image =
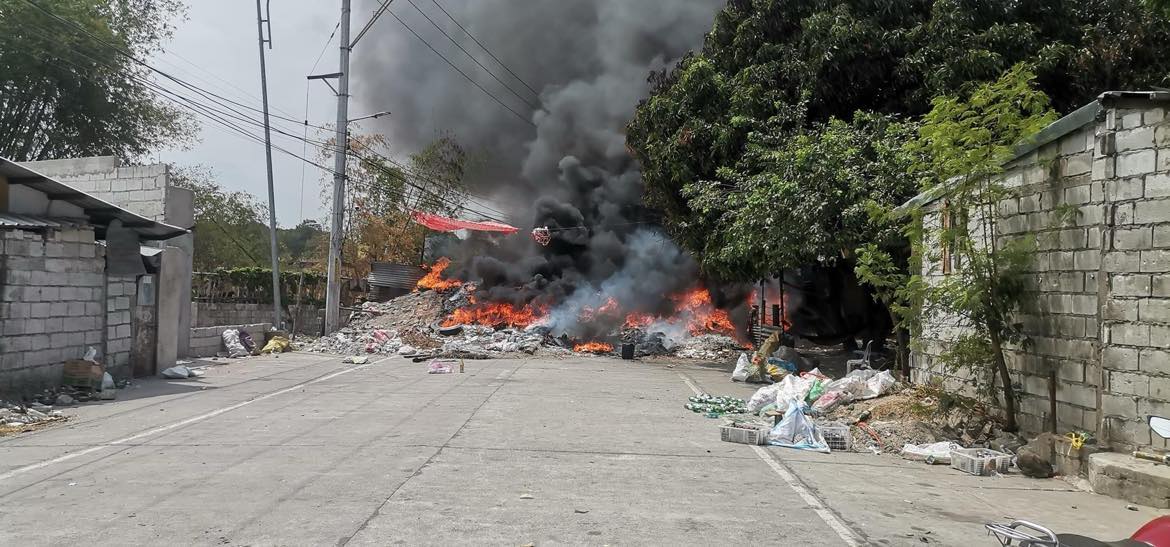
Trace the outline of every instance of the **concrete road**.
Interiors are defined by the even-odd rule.
[[[824,455],[720,443],[714,422],[686,411],[682,404],[696,390],[743,396],[750,388],[729,383],[725,371],[697,366],[623,362],[606,359],[468,361],[465,374],[426,375],[422,365],[395,358],[354,366],[318,354],[255,358],[211,368],[204,379],[184,381],[151,380],[121,392],[119,400],[73,409],[74,420],[62,426],[0,441],[0,545],[384,545],[388,544],[589,545],[653,544],[918,545],[995,545],[982,531],[981,522],[1012,516],[1049,523],[1058,529],[1122,538],[1155,513],[1151,510],[1127,511],[1123,502],[1077,491],[1062,481],[1029,481],[1020,477],[977,478],[884,456],[844,453]]]

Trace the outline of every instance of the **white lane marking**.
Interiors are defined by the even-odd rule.
[[[795,491],[844,542],[851,547],[858,547],[863,544],[860,538],[833,513],[826,507],[822,501],[798,480],[793,474],[778,463],[762,446],[752,446],[753,451],[762,460]],[[680,377],[696,395],[700,395],[704,392],[689,378],[681,373],[677,373]]]
[[[691,379],[681,373],[677,373],[678,375],[696,395],[702,395],[703,393]]]
[[[336,377],[363,369],[389,359],[388,357],[367,364],[352,367],[280,390],[196,416],[135,434],[130,436],[75,452],[70,452],[58,457],[11,470],[0,474],[0,482],[24,473],[37,470],[80,457],[114,446],[126,444],[147,437],[214,417],[243,407],[258,402],[291,392],[307,386],[328,380]]]
[[[825,523],[829,525],[846,544],[853,547],[862,545],[859,537],[851,530],[834,514],[790,472],[782,466],[761,446],[752,446],[752,448],[759,457],[795,491],[803,498],[807,505],[811,507]]]

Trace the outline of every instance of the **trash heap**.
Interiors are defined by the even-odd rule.
[[[447,292],[428,290],[414,292],[382,303],[368,302],[351,312],[347,326],[330,335],[319,338],[296,348],[305,351],[347,355],[401,355],[419,359],[434,358],[491,358],[526,355],[557,357],[572,355],[576,341],[564,335],[554,335],[550,328],[537,324],[521,327],[505,325],[443,325],[456,310],[473,304],[472,293],[475,287],[466,285]],[[742,344],[727,336],[716,334],[689,336],[677,341],[668,340],[666,334],[628,326],[614,335],[614,342],[635,344],[635,356],[640,357],[667,355],[683,358],[716,361],[726,360],[742,349]]]
[[[59,410],[55,410],[52,406],[35,402],[28,405],[19,404],[0,400],[0,436],[9,435],[33,430],[53,422],[63,421],[68,418]]]
[[[767,444],[822,452],[845,451],[898,454],[906,459],[946,465],[967,473],[982,476],[1009,472],[1014,457],[1024,475],[1035,477],[1051,476],[1051,467],[1032,472],[1023,464],[1028,451],[1021,437],[1000,431],[1000,421],[985,403],[930,385],[907,386],[898,383],[889,371],[871,369],[865,360],[849,360],[849,373],[835,380],[810,365],[795,349],[765,343],[753,357],[741,353],[731,380],[767,384],[757,389],[746,405],[747,416],[740,416],[721,427],[722,440],[750,444]],[[686,406],[694,411],[694,397]]]

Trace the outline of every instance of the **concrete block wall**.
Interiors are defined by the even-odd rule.
[[[1170,125],[1160,104],[1147,101],[1139,107],[1106,106],[1097,118],[1005,166],[1003,181],[1015,194],[999,204],[997,225],[1002,239],[1034,234],[1038,245],[1029,282],[1033,305],[1017,317],[1031,341],[1028,347],[1009,347],[1008,360],[1020,396],[1019,421],[1025,432],[1047,431],[1050,411],[1048,392],[1050,374],[1056,374],[1058,430],[1090,430],[1120,450],[1151,446],[1165,448],[1163,440],[1151,437],[1143,420],[1150,414],[1170,415]],[[961,321],[943,314],[926,314],[915,352],[913,377],[918,381],[939,380],[955,388],[986,396],[990,377],[973,378],[968,371],[946,371],[938,358],[965,329]],[[937,226],[944,206],[940,200],[927,207],[926,226]],[[936,282],[942,277],[937,259],[926,257],[923,273]]]
[[[1095,168],[1103,180],[1108,206],[1105,211],[1106,241],[1103,268],[1105,282],[1103,286],[1101,380],[1104,387],[1101,398],[1102,428],[1115,444],[1125,449],[1148,446],[1167,448],[1161,437],[1152,436],[1144,418],[1152,413],[1170,417],[1170,128],[1164,108],[1148,107],[1108,110],[1097,137]]]
[[[82,158],[54,160],[24,163],[29,168],[42,173],[72,187],[151,219],[165,221],[167,198],[168,200],[170,169],[166,164],[143,166],[122,166],[119,159],[112,157]]]
[[[253,324],[226,325],[191,328],[190,333],[190,347],[187,354],[191,357],[215,357],[218,353],[227,351],[222,341],[222,335],[225,330],[232,329],[239,329],[250,333],[257,344],[263,345],[265,341],[265,333],[272,329],[271,323],[257,323]]]
[[[254,324],[271,322],[273,311],[271,304],[224,303],[204,302],[191,302],[192,328],[225,325]],[[298,307],[290,304],[286,309],[285,320],[291,326],[295,314],[299,332],[315,334],[320,332],[319,308],[308,306]]]
[[[130,365],[130,360],[133,341],[133,310],[136,303],[137,280],[135,276],[108,276],[106,295],[106,355],[105,362],[108,372],[117,379],[130,378],[133,374]]]
[[[95,243],[92,228],[77,228],[41,233],[17,230],[0,231],[0,393],[25,393],[60,384],[63,360],[82,358],[90,345],[101,352],[103,348],[106,307],[105,248]]]

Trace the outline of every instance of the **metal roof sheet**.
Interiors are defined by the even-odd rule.
[[[92,196],[0,156],[0,175],[6,178],[10,184],[25,185],[47,195],[50,199],[68,202],[82,209],[87,217],[88,223],[98,228],[99,235],[103,235],[106,226],[114,220],[120,220],[123,226],[138,233],[145,240],[166,240],[188,233],[185,229],[152,220]],[[44,217],[32,217],[39,221],[46,221]],[[50,226],[38,226],[43,229]],[[52,219],[58,222],[62,219]]]
[[[57,229],[67,227],[85,226],[89,223],[82,219],[53,218],[40,216],[16,214],[0,212],[0,228],[45,229]]]

